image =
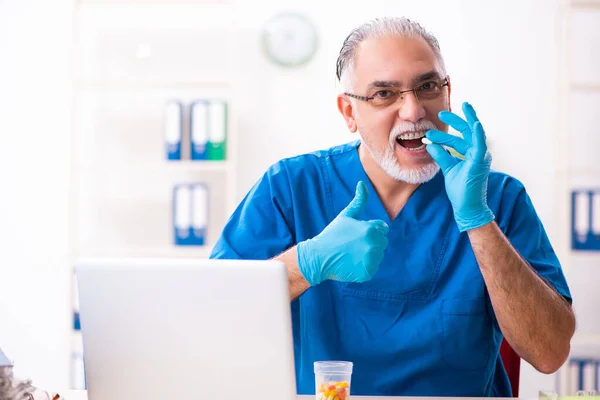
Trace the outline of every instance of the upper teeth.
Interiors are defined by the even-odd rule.
[[[406,140],[419,139],[423,137],[425,137],[425,132],[410,132],[408,133],[404,133],[397,136],[397,139]]]

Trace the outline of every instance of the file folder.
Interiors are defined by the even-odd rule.
[[[193,241],[195,245],[205,245],[206,240],[208,221],[208,212],[209,208],[208,193],[207,187],[203,184],[194,184],[192,187],[192,225]]]
[[[225,160],[226,154],[227,128],[228,130],[227,117],[228,111],[227,103],[223,101],[216,100],[209,102],[209,116],[208,159],[213,160]]]
[[[585,250],[600,251],[600,189],[593,190],[589,189],[587,190],[577,190],[572,192],[571,207],[571,234],[572,248],[576,250]]]
[[[207,102],[203,100],[193,102],[190,106],[190,136],[191,158],[193,160],[203,160],[207,159],[207,144],[209,136],[208,130],[209,128],[209,121],[208,106]]]
[[[183,128],[182,130],[183,114],[182,105],[177,101],[169,101],[165,104],[164,125],[164,132],[166,147],[166,155],[168,160],[181,160],[181,149]]]
[[[192,228],[192,215],[191,208],[192,204],[191,199],[191,190],[190,186],[186,184],[176,185],[173,191],[173,216],[174,238],[174,243],[177,245],[190,245],[194,243]]]

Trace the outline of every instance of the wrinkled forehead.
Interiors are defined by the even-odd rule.
[[[389,36],[382,38],[371,38],[364,41],[358,46],[354,60],[354,77],[355,89],[362,89],[377,81],[396,81],[402,86],[408,87],[415,83],[417,78],[433,71],[443,80],[444,76],[441,65],[434,51],[424,39],[420,37]]]

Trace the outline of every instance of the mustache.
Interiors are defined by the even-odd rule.
[[[430,130],[438,130],[438,127],[432,122],[428,120],[421,120],[415,123],[404,121],[401,122],[392,129],[389,136],[389,145],[393,148],[396,141],[396,137],[401,134],[413,132],[422,132]]]

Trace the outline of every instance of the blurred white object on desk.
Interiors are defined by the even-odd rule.
[[[1,348],[0,349],[0,367],[8,367],[12,366],[12,363],[3,352]]]

